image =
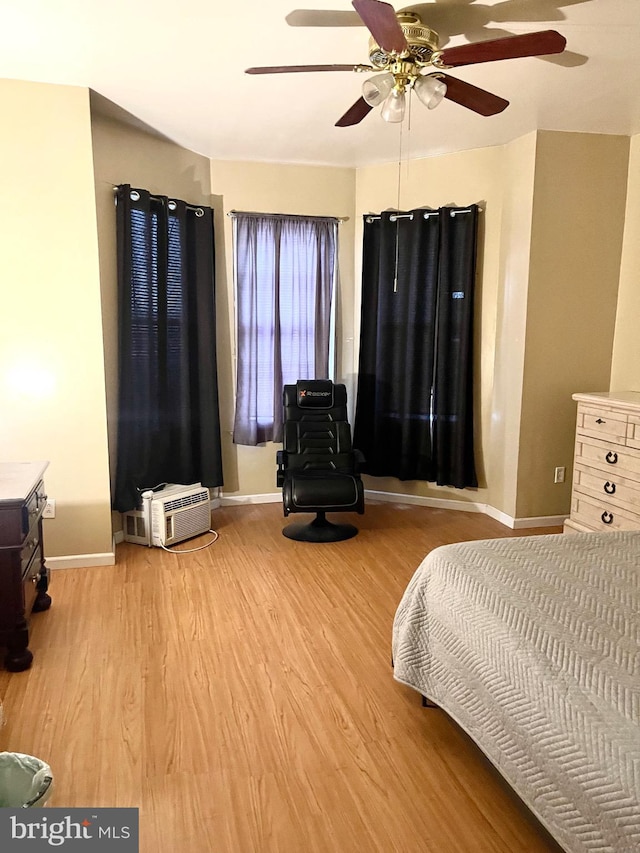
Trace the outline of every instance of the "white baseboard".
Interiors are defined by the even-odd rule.
[[[455,500],[415,495],[407,495],[400,493],[394,493],[367,489],[365,492],[365,498],[391,503],[398,503],[430,507],[442,509],[481,513],[486,511],[486,505],[478,502],[457,501]]]
[[[373,490],[365,490],[365,498],[376,501],[391,503],[414,505],[450,510],[485,514],[511,529],[522,529],[552,527],[562,527],[568,515],[515,518],[488,504],[472,501],[464,501]],[[79,566],[93,566],[112,565],[116,562],[113,554],[99,554],[52,558],[47,558],[47,564],[51,568],[67,568]],[[221,495],[211,500],[211,509],[227,506],[270,503],[278,503],[283,499],[280,492],[271,493],[247,495]],[[114,533],[114,547],[124,541],[124,534],[122,530]],[[98,562],[109,557],[110,561]]]
[[[384,502],[414,505],[465,512],[484,513],[511,529],[524,529],[538,527],[549,527],[562,526],[567,515],[524,518],[515,518],[487,504],[475,501],[465,501],[372,490],[366,489],[364,498]],[[272,503],[281,501],[282,497],[280,492],[273,493],[235,496],[221,496],[221,502],[222,506],[249,504]]]
[[[276,503],[282,501],[282,496],[280,492],[272,493],[249,495],[229,496],[222,494],[220,498],[222,506],[229,506],[247,504]]]
[[[516,518],[513,525],[514,529],[523,529],[539,527],[553,527],[558,526],[562,527],[568,517],[568,513],[564,515],[536,517]]]
[[[539,527],[551,527],[562,526],[569,514],[563,515],[515,518],[489,505],[486,505],[486,514],[503,524],[513,529],[525,529]]]
[[[506,526],[515,529],[514,527],[515,519],[507,514],[490,505],[485,504],[484,513]]]
[[[515,518],[503,512],[488,504],[476,502],[460,501],[422,496],[408,495],[370,490],[365,490],[365,496],[376,500],[393,503],[402,503],[457,511],[483,513],[512,529],[524,529],[538,527],[549,527],[562,526],[568,515],[524,518]]]
[[[56,557],[45,557],[45,562],[47,567],[52,570],[58,569],[98,567],[111,566],[115,565],[115,552],[106,552],[104,553],[98,553],[78,555],[72,555]]]
[[[491,518],[493,518],[513,530],[525,530],[531,527],[562,527],[568,515],[538,515],[525,518],[515,518],[489,504],[485,504],[483,512]]]

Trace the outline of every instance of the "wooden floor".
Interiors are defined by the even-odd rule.
[[[280,504],[216,509],[212,520],[221,537],[210,549],[182,557],[131,544],[118,545],[116,567],[62,570],[53,573],[51,611],[32,616],[33,667],[25,673],[0,672],[0,689],[8,724],[0,731],[0,749],[32,753],[50,762],[56,780],[52,806],[139,806],[142,852],[147,853],[347,853],[369,851],[384,853],[557,853],[558,849],[466,736],[440,710],[422,709],[418,694],[394,681],[390,664],[391,622],[404,588],[424,555],[435,546],[453,541],[517,535],[484,515],[370,502],[364,516],[351,518],[361,529],[355,540],[321,546],[293,542],[280,535],[284,521]]]

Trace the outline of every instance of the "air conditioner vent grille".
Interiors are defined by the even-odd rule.
[[[208,490],[205,489],[200,492],[168,500],[163,502],[165,512],[169,512],[196,504],[202,503],[204,501],[209,499]]]
[[[166,532],[166,537],[165,542],[172,541],[177,542],[203,532],[208,531],[211,521],[210,508],[208,504],[201,503],[199,506],[195,507],[188,512],[178,513],[174,515],[166,517],[166,522],[170,522],[170,526]]]

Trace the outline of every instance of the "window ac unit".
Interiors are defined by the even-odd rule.
[[[207,488],[198,483],[190,485],[173,484],[165,486],[160,492],[146,491],[142,493],[142,508],[123,513],[124,533],[124,541],[150,546],[165,547],[209,531],[211,524],[210,496]]]

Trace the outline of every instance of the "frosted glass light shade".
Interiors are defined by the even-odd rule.
[[[368,79],[363,83],[362,90],[362,96],[366,103],[373,107],[377,106],[385,100],[391,91],[395,82],[393,74],[386,72]]]
[[[402,122],[405,111],[405,96],[404,92],[399,92],[393,88],[385,100],[381,113],[382,118],[388,122]]]
[[[414,86],[414,90],[420,101],[429,109],[434,109],[441,102],[445,95],[447,90],[446,84],[437,78],[431,76],[417,77]]]

